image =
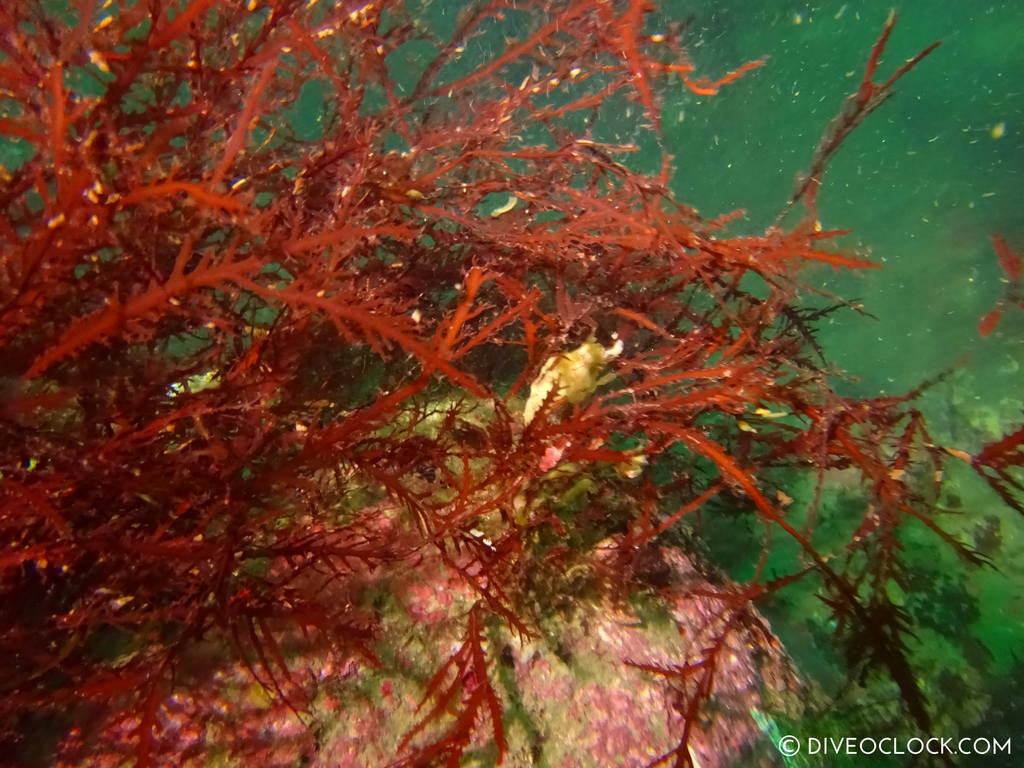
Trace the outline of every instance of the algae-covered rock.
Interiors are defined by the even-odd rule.
[[[566,569],[566,592],[575,597],[569,609],[543,613],[531,627],[532,637],[520,637],[498,621],[490,622],[485,644],[492,686],[502,699],[506,768],[571,768],[640,767],[679,747],[685,726],[684,709],[691,687],[650,669],[676,669],[697,663],[721,636],[709,696],[690,732],[689,753],[701,768],[781,764],[754,713],[775,711],[782,701],[792,704],[801,686],[763,618],[750,609],[729,629],[731,611],[718,599],[702,595],[715,591],[679,549],[651,546],[632,566],[638,577],[661,586],[634,592],[626,599],[596,585],[601,571],[623,556],[622,540],[608,539],[591,559]],[[465,615],[478,595],[459,579],[444,579],[445,565],[425,562],[394,587],[402,610],[388,618],[394,652],[386,670],[368,670],[331,686],[332,700],[346,702],[335,721],[324,720],[324,739],[314,765],[371,768],[396,760],[402,739],[431,707],[421,703],[426,683],[443,662],[431,649],[457,647]],[[479,722],[461,766],[494,766],[496,755],[490,723]],[[448,712],[414,737],[411,748],[439,740],[458,718],[461,703],[451,701]],[[582,572],[590,578],[590,588],[568,587]]]

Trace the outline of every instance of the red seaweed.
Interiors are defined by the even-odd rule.
[[[986,337],[992,334],[998,327],[1005,312],[1008,307],[1016,307],[1024,310],[1024,295],[1021,288],[1021,281],[1022,269],[1020,255],[1012,250],[1005,240],[1000,235],[992,235],[992,243],[1001,269],[1005,275],[1006,287],[1004,296],[998,300],[994,308],[981,318],[978,324],[979,336]]]
[[[785,210],[802,200],[810,215],[794,228],[739,235],[741,212],[704,219],[667,189],[671,161],[663,151],[659,175],[644,175],[629,164],[636,147],[600,140],[594,125],[604,104],[631,99],[642,114],[631,128],[661,143],[661,102],[678,77],[694,95],[709,96],[766,62],[758,57],[717,78],[699,75],[686,52],[684,24],[645,33],[655,2],[534,0],[469,4],[446,40],[400,3],[233,2],[71,2],[73,33],[37,1],[4,5],[1,75],[22,113],[0,119],[0,133],[32,149],[0,194],[0,558],[0,743],[20,756],[45,731],[47,760],[58,765],[203,765],[226,754],[243,763],[284,766],[316,758],[325,708],[360,705],[331,695],[329,686],[382,669],[418,689],[422,716],[397,739],[394,765],[457,765],[472,750],[489,749],[498,763],[511,754],[510,687],[496,668],[498,637],[522,644],[578,594],[558,591],[564,563],[586,564],[599,593],[621,603],[645,573],[650,590],[671,591],[644,557],[715,506],[756,519],[766,539],[751,581],[672,594],[715,605],[692,656],[675,665],[632,660],[631,667],[660,679],[682,724],[678,744],[650,764],[691,765],[690,739],[714,707],[727,649],[743,631],[774,652],[776,642],[757,615],[757,605],[797,583],[812,583],[834,618],[835,642],[854,682],[878,672],[894,683],[909,719],[927,731],[931,712],[913,663],[911,616],[888,598],[903,569],[900,534],[921,523],[972,566],[986,561],[944,529],[941,511],[915,476],[941,478],[944,461],[966,458],[1010,505],[1020,509],[1021,430],[970,455],[934,442],[908,396],[857,400],[835,392],[814,325],[847,302],[821,309],[804,302],[808,262],[846,270],[880,265],[820,244],[846,232],[816,228],[815,199],[827,165],[851,131],[890,96],[893,84],[936,48],[931,44],[879,85],[874,75],[896,20],[890,16],[871,52],[860,84],[825,133]],[[853,474],[866,502],[847,539],[825,545],[816,530],[821,486],[829,472]],[[400,603],[425,585],[436,585],[449,610],[407,610],[416,631],[397,636],[387,596]],[[777,480],[779,467],[812,476],[818,491],[801,515]],[[524,24],[515,37],[463,60],[467,46],[511,15]],[[766,576],[770,536],[784,537],[800,552],[790,574]],[[391,67],[390,58],[412,42],[435,52],[416,78]],[[294,104],[306,83],[324,89],[316,125],[301,125]],[[101,74],[102,94],[70,94],[63,75],[74,66]],[[997,237],[993,243],[1014,292],[1020,282],[1019,258]],[[766,296],[742,289],[745,276],[760,277]],[[995,329],[1003,304],[980,325],[983,336]]]

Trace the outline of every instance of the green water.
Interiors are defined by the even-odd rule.
[[[830,166],[819,201],[825,227],[854,229],[843,245],[856,246],[886,268],[836,277],[823,267],[819,284],[859,298],[879,320],[868,325],[848,316],[835,319],[826,336],[832,358],[859,381],[857,394],[890,393],[910,388],[968,354],[989,398],[1015,389],[1021,355],[1021,317],[1012,318],[996,337],[980,344],[975,325],[1000,294],[999,272],[988,238],[994,232],[1019,243],[1024,227],[1020,196],[1024,159],[1024,61],[1019,42],[1024,23],[1024,4],[937,2],[896,7],[901,16],[880,67],[880,79],[935,39],[944,43],[898,84],[895,96],[856,130]],[[791,190],[793,176],[807,165],[821,132],[859,80],[867,54],[892,6],[883,2],[805,4],[771,1],[714,3],[714,12],[695,10],[702,43],[691,50],[698,64],[716,73],[752,57],[769,56],[769,63],[705,102],[687,99],[666,108],[667,139],[679,165],[676,187],[681,197],[709,213],[745,207],[755,228],[768,224]],[[1004,136],[993,140],[992,129],[1003,123]]]
[[[895,95],[854,132],[829,167],[818,201],[823,227],[855,230],[839,242],[884,265],[883,269],[838,274],[823,266],[806,274],[808,283],[860,300],[877,321],[848,312],[833,314],[820,335],[843,392],[864,396],[901,393],[948,369],[954,372],[919,400],[938,441],[972,451],[1024,419],[1021,365],[1024,359],[1024,316],[1010,313],[990,339],[979,338],[976,324],[1002,294],[1001,274],[989,238],[995,232],[1018,246],[1024,241],[1020,190],[1024,176],[1024,3],[935,2],[897,5],[900,17],[879,69],[879,81],[935,39],[944,44],[897,84]],[[757,231],[770,224],[791,193],[794,176],[807,166],[821,133],[859,82],[868,53],[892,6],[884,2],[840,3],[734,2],[671,6],[677,19],[693,15],[691,53],[700,71],[714,77],[752,58],[769,57],[768,64],[706,100],[683,92],[665,105],[666,146],[676,157],[675,191],[709,217],[743,207],[749,216],[737,227]],[[919,572],[905,602],[922,625],[915,650],[918,660],[939,682],[929,691],[940,714],[936,732],[956,727],[969,734],[1014,739],[1015,752],[1023,751],[1020,647],[1024,647],[1024,548],[1020,519],[966,471],[953,476],[951,497],[941,501],[966,513],[948,524],[963,540],[987,546],[999,570],[965,570],[928,535],[909,536],[906,555]],[[811,628],[799,619],[809,597],[770,609],[777,630],[806,673],[827,682],[832,666]],[[964,765],[1016,765],[1013,756],[964,758]],[[859,757],[840,764],[899,765],[901,758]],[[839,721],[828,726],[845,735],[858,723]],[[727,532],[723,549],[737,546],[736,531]]]

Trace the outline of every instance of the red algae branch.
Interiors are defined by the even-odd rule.
[[[68,2],[63,10],[34,0],[0,7],[0,69],[9,102],[0,133],[24,151],[0,192],[0,674],[0,746],[28,764],[81,765],[501,765],[730,765],[764,739],[753,710],[800,716],[820,692],[795,673],[761,608],[800,589],[821,599],[812,608],[858,697],[875,678],[899,695],[899,716],[925,731],[936,716],[926,675],[915,663],[913,614],[893,597],[909,568],[900,537],[919,523],[972,569],[987,561],[949,531],[938,498],[947,464],[965,461],[1019,510],[1020,431],[971,454],[935,443],[909,395],[865,400],[840,396],[815,329],[850,302],[815,303],[804,269],[810,262],[844,270],[879,266],[821,244],[845,231],[818,227],[815,200],[826,167],[846,137],[935,46],[926,48],[879,85],[875,74],[896,20],[891,16],[870,54],[861,85],[826,132],[789,203],[808,209],[800,225],[745,234],[740,211],[705,219],[667,190],[672,158],[662,151],[657,175],[632,167],[639,145],[661,146],[661,104],[670,88],[710,96],[767,61],[751,58],[720,77],[700,75],[688,55],[684,23],[651,30],[658,4],[644,0],[499,0],[466,4],[447,28],[426,2]],[[730,578],[701,543],[706,519],[753,529],[763,536],[742,580]],[[603,140],[600,115],[623,104],[636,143]],[[826,510],[821,494],[835,477],[858,492],[856,509]],[[1019,258],[999,239],[995,248],[1011,281],[1019,282]],[[415,72],[400,65],[411,50],[423,52]]]

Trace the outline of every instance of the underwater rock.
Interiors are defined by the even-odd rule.
[[[654,546],[645,559],[657,558],[668,586],[620,598],[609,592],[579,599],[572,610],[542,617],[543,636],[525,639],[489,631],[487,645],[492,681],[506,708],[505,731],[508,746],[503,765],[510,768],[544,765],[573,768],[608,766],[644,766],[679,747],[684,734],[686,691],[675,682],[639,667],[677,668],[701,660],[729,622],[721,601],[708,596],[714,589],[679,549]],[[752,713],[777,710],[780,701],[791,707],[802,687],[763,618],[748,608],[747,615],[724,634],[705,710],[715,713],[694,724],[689,736],[690,754],[701,768],[725,768],[736,765],[776,765],[778,759]],[[423,714],[414,712],[422,694],[411,678],[391,669],[376,693],[360,702],[348,698],[313,765],[359,768],[383,765],[395,760],[398,737]],[[465,612],[475,596],[463,583],[430,579],[413,581],[405,592],[406,609],[416,622],[420,635],[396,650],[397,667],[431,669],[437,661],[420,659],[418,649],[438,646],[421,635],[429,627],[440,628]],[[467,754],[469,765],[492,765],[493,750],[488,729],[480,727]],[[592,568],[617,555],[618,541],[608,540],[598,550]],[[375,672],[348,680],[344,690],[368,690],[368,680],[378,680]],[[441,572],[438,564],[423,564],[424,573]],[[427,742],[438,735],[428,731],[416,740]]]

